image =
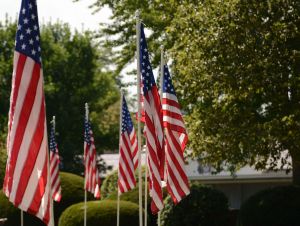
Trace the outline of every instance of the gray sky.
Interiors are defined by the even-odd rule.
[[[97,30],[99,22],[108,22],[111,14],[110,9],[106,8],[94,15],[92,15],[92,10],[87,7],[95,0],[82,0],[79,2],[73,3],[72,0],[37,0],[40,24],[50,21],[54,22],[58,20],[69,23],[72,27],[81,30],[84,25],[84,29]],[[21,0],[0,0],[0,20],[3,21],[6,14],[13,19],[16,18],[20,8]]]

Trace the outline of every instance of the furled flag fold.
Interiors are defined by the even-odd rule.
[[[134,128],[129,111],[127,105],[124,95],[122,98],[121,120],[121,128],[120,141],[119,154],[120,152],[119,161],[119,170],[118,187],[120,193],[124,193],[132,189],[136,186],[136,182],[134,172],[138,164],[135,165],[135,158],[137,159],[137,141],[135,132]]]
[[[175,91],[167,65],[164,65],[163,72],[163,93],[162,91],[163,124],[165,129],[166,155],[166,166],[167,188],[175,204],[176,203],[180,202],[182,198],[189,194],[190,192],[188,181],[184,168],[184,157],[183,155],[188,138],[184,123]]]
[[[148,151],[148,160],[150,184],[150,194],[152,198],[151,207],[152,212],[156,213],[163,208],[162,188],[161,183],[161,179],[163,176],[163,165],[165,160],[164,151],[163,153],[164,139],[162,121],[162,110],[159,93],[155,82],[149,58],[148,50],[145,36],[144,31],[143,24],[141,24],[140,31],[140,62],[142,78],[143,88],[143,96],[145,116],[145,125],[146,147]]]

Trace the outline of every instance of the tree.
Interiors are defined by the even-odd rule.
[[[300,24],[300,6],[298,1],[286,1],[282,0],[270,1],[232,1],[205,1],[197,7],[193,4],[187,4],[181,7],[177,14],[177,18],[173,20],[172,28],[177,28],[181,32],[174,33],[175,43],[172,52],[176,62],[174,66],[177,73],[177,83],[188,114],[187,119],[190,134],[190,146],[193,150],[202,160],[214,165],[217,169],[221,169],[226,164],[231,170],[246,164],[254,165],[258,169],[283,169],[290,168],[289,158],[292,158],[293,175],[295,184],[300,184],[300,123],[299,66],[300,34],[298,28]]]
[[[294,183],[300,184],[300,110],[299,77],[300,37],[298,28],[300,24],[300,1],[292,0],[258,1],[251,0],[165,1],[116,1],[96,0],[94,6],[100,8],[106,4],[112,9],[113,14],[112,19],[117,23],[112,26],[102,28],[102,32],[113,37],[118,37],[107,44],[118,46],[128,43],[116,56],[120,53],[124,54],[120,60],[119,64],[122,68],[129,59],[129,53],[134,56],[134,48],[129,46],[134,45],[134,10],[140,9],[143,20],[152,32],[150,40],[156,39],[164,43],[173,61],[172,70],[180,101],[185,111],[190,140],[190,146],[195,156],[215,167],[217,171],[227,167],[233,171],[242,165],[249,164],[259,169],[290,169],[291,165],[289,159],[292,158],[292,163]],[[151,51],[158,49],[152,46]],[[153,61],[157,63],[156,56]]]
[[[90,104],[90,113],[95,140],[98,153],[104,150],[115,150],[118,146],[118,132],[115,128],[119,121],[118,116],[109,118],[112,120],[104,128],[102,120],[108,120],[103,116],[119,98],[118,90],[115,82],[115,78],[108,69],[106,56],[110,50],[108,49],[99,49],[94,34],[87,31],[80,33],[78,31],[72,32],[70,28],[67,24],[58,23],[54,24],[46,24],[41,27],[41,38],[43,66],[48,125],[53,115],[56,115],[56,127],[58,144],[64,170],[78,173],[82,171],[83,167],[79,157],[83,155],[83,143],[84,121],[85,110],[84,105],[86,102]],[[7,120],[11,82],[12,66],[14,39],[16,28],[15,23],[8,21],[0,28],[0,63],[1,93],[5,98],[1,98],[1,103],[0,116],[1,124],[7,125]],[[6,126],[0,129],[5,133]],[[111,114],[113,115],[118,114],[119,110]]]

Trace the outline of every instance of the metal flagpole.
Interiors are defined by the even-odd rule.
[[[141,112],[140,93],[141,95],[140,86],[141,82],[140,67],[140,13],[137,9],[135,16],[136,14],[136,33],[137,39],[136,37],[137,51],[137,84],[138,114],[138,147],[139,175],[139,226],[143,226],[143,219],[142,200],[142,180],[141,153],[141,121],[140,123],[141,116]]]
[[[164,48],[162,44],[160,48],[161,50],[161,54],[160,71],[160,96],[161,102],[162,104],[163,95],[162,97],[163,93],[163,85],[164,69]],[[160,226],[160,221],[161,211],[158,212],[158,217],[157,222],[158,226]],[[164,151],[164,146],[163,149]]]
[[[86,171],[85,173],[84,188],[85,192],[84,197],[84,226],[88,225],[87,224],[87,193],[85,185],[86,187]],[[89,118],[89,108],[88,103],[85,103],[85,115],[87,121]],[[85,156],[85,153],[84,154]]]
[[[119,226],[120,218],[120,194],[119,189],[117,195],[118,195],[117,202],[117,226]]]
[[[51,217],[52,225],[54,226],[55,222],[54,224],[54,204],[52,195],[51,186],[51,176],[50,178],[50,184],[49,182],[50,188],[50,196],[51,200],[50,207],[52,212],[51,213]],[[52,120],[54,132],[55,135],[56,123],[56,118],[54,115]],[[50,168],[50,161],[49,162],[49,170]],[[50,158],[48,159],[50,160]]]
[[[145,150],[145,162],[146,160],[145,169],[145,198],[144,196],[145,202],[144,211],[145,213],[144,226],[147,226],[147,204],[148,206],[147,201],[148,201],[147,199],[147,195],[148,191],[147,193],[148,183],[148,176],[147,161],[147,157],[148,153],[147,152],[147,147]]]
[[[122,115],[123,98],[123,93],[121,89],[120,109],[120,117],[119,134],[119,162],[120,160],[120,151],[121,141],[122,125],[122,117],[123,113]],[[119,226],[120,216],[120,195],[119,186],[118,184],[117,201],[117,226]],[[120,178],[120,170],[118,167],[118,178]]]
[[[21,218],[21,226],[24,226],[24,214],[22,209],[20,214]]]

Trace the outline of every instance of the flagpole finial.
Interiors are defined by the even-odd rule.
[[[86,118],[88,118],[89,112],[89,108],[88,103],[85,103],[85,108]]]
[[[162,51],[164,51],[164,45],[160,45],[161,52]]]
[[[55,124],[56,118],[54,115],[52,118],[52,123],[54,128],[55,128]]]
[[[138,19],[140,18],[140,10],[136,10],[135,15],[137,20]]]

